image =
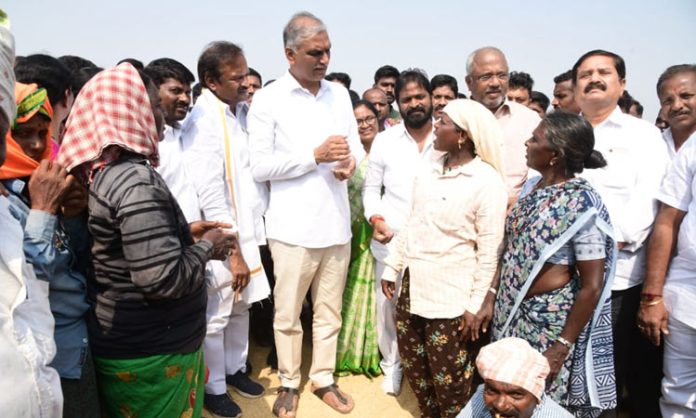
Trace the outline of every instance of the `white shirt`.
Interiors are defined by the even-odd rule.
[[[383,261],[393,249],[393,243],[396,239],[396,235],[404,225],[410,212],[414,181],[420,165],[430,163],[434,135],[432,131],[425,140],[422,151],[418,150],[418,145],[409,133],[402,122],[378,134],[375,138],[370,150],[370,157],[363,187],[363,202],[365,210],[365,217],[369,220],[374,215],[381,215],[394,234],[394,238],[386,246],[372,239],[371,246],[374,257],[379,261]]]
[[[346,136],[356,162],[361,160],[364,154],[359,139],[356,122],[347,90],[341,85],[323,80],[316,96],[301,86],[290,73],[286,72],[282,77],[256,93],[248,117],[250,153],[252,174],[257,182],[270,181],[270,196],[265,218],[267,238],[307,248],[321,248],[348,243],[351,237],[349,204],[347,193],[347,182],[337,180],[331,172],[336,163],[316,164],[313,151],[332,135]]]
[[[173,195],[176,199],[188,223],[190,223],[201,220],[201,213],[195,188],[183,162],[183,149],[181,141],[181,129],[166,124],[164,134],[164,139],[159,142],[158,150],[160,158],[160,164],[157,170],[164,180]]]
[[[668,163],[668,154],[659,130],[649,122],[623,113],[618,106],[608,118],[594,128],[595,142],[595,149],[602,153],[607,162],[607,166],[600,169],[585,170],[580,175],[588,180],[600,195],[607,208],[614,228],[616,241],[626,243],[625,247],[618,253],[615,276],[612,291],[624,290],[640,284],[644,281],[646,241],[651,231],[658,207],[658,203],[655,197]]]
[[[246,103],[240,103],[236,110],[239,118],[208,89],[204,89],[183,126],[181,135],[186,166],[195,188],[204,219],[229,223],[237,229],[242,253],[251,273],[250,283],[242,293],[242,299],[249,303],[264,299],[271,292],[261,262],[258,246],[265,243],[262,214],[264,204],[257,192],[257,187],[251,176],[249,164],[248,139],[244,122],[245,109]],[[233,281],[228,262],[210,261],[214,273],[213,286],[225,286]]]
[[[667,129],[663,131],[662,135],[664,140],[667,147],[669,157],[670,161],[673,161],[677,155],[679,151],[684,148],[684,147],[689,140],[695,136],[691,135],[680,148],[680,150],[676,150],[675,143],[672,133],[671,128],[667,128]]]
[[[664,179],[657,197],[662,202],[680,210],[686,212],[680,227],[677,240],[677,252],[671,262],[663,292],[665,303],[670,315],[691,327],[696,328],[696,273],[696,142],[694,133],[680,149]]]
[[[414,182],[412,206],[406,224],[396,240],[394,251],[385,259],[386,267],[381,280],[395,281],[398,275],[408,267],[410,275],[410,313],[429,319],[458,317],[466,311],[477,313],[493,280],[502,250],[508,194],[504,180],[494,168],[477,157],[468,163],[443,174],[443,157],[422,166]]]
[[[677,154],[677,151],[675,145],[674,139],[671,132],[671,128],[668,128],[662,132],[663,138],[667,147],[668,155],[670,160],[674,160]]]
[[[58,418],[62,416],[63,400],[59,376],[55,369],[48,366],[55,356],[56,348],[53,338],[54,320],[49,307],[47,282],[37,280],[32,267],[26,262],[23,250],[24,233],[21,224],[9,212],[9,202],[4,196],[0,196],[0,229],[3,235],[0,244],[0,316],[0,397],[3,417],[27,417]]]

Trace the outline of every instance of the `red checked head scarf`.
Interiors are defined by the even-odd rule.
[[[147,91],[136,69],[128,63],[123,63],[114,68],[103,71],[92,78],[83,88],[75,101],[66,125],[66,130],[56,162],[86,181],[91,181],[94,171],[118,159],[121,151],[126,150],[145,156],[156,167],[158,163],[158,134],[151,104]]]

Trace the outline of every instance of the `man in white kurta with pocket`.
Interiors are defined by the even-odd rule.
[[[341,412],[349,412],[353,406],[353,400],[335,386],[333,375],[336,359],[337,338],[341,327],[342,298],[350,255],[350,215],[346,181],[353,173],[357,155],[350,154],[361,149],[355,119],[347,90],[340,85],[323,80],[329,61],[331,45],[326,28],[320,20],[308,13],[299,13],[292,18],[284,30],[285,55],[289,63],[289,71],[265,88],[255,94],[248,119],[252,174],[257,182],[270,182],[270,198],[265,217],[267,234],[276,274],[274,331],[278,354],[278,367],[281,386],[274,410],[279,416],[294,416],[299,397],[302,329],[299,319],[303,300],[310,289],[313,305],[313,357],[309,375],[316,395],[333,408]]]
[[[248,141],[245,121],[247,76],[248,68],[242,51],[237,45],[221,40],[208,45],[199,58],[198,68],[199,78],[205,86],[190,115],[182,127],[182,139],[186,168],[195,187],[204,220],[217,221],[232,224],[238,233],[238,243],[228,259],[222,262],[209,262],[214,274],[208,284],[207,333],[204,343],[204,353],[210,373],[205,396],[205,406],[218,416],[235,417],[241,415],[241,409],[227,396],[227,383],[243,396],[253,398],[261,397],[264,392],[262,385],[250,380],[245,373],[248,350],[249,320],[249,308],[252,303],[266,298],[271,292],[261,262],[258,246],[265,242],[261,213],[263,204],[251,175],[249,164]]]

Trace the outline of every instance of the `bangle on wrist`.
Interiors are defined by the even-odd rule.
[[[663,302],[662,296],[658,298],[653,300],[642,300],[640,303],[641,306],[646,307],[653,306]]]
[[[384,217],[383,217],[380,215],[374,215],[370,217],[369,220],[370,225],[374,226],[374,224],[378,221],[385,221]]]
[[[497,290],[495,288],[491,287],[488,290],[488,292],[493,293],[491,294],[495,295],[497,294]]]
[[[557,342],[563,345],[569,349],[572,349],[572,345],[569,341],[564,338],[560,336],[556,339]]]

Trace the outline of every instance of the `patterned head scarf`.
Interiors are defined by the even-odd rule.
[[[474,144],[476,153],[483,161],[489,164],[499,173],[504,176],[502,160],[503,135],[502,130],[497,120],[489,110],[479,103],[472,100],[464,99],[458,99],[449,102],[443,110],[452,120],[457,126],[465,131]]]
[[[126,150],[145,156],[156,167],[158,163],[158,144],[159,138],[150,100],[146,88],[136,69],[130,63],[123,63],[115,67],[101,72],[95,76],[83,87],[74,104],[66,125],[66,131],[56,161],[68,170],[74,172],[84,181],[91,181],[94,171],[118,159],[121,151]]]
[[[40,88],[35,84],[25,84],[17,82],[15,86],[16,111],[17,113],[13,124],[13,128],[19,124],[25,123],[38,113],[43,115],[52,121],[53,117],[53,110],[48,97],[46,89]]]
[[[482,348],[476,360],[478,370],[483,379],[489,379],[521,387],[530,392],[540,401],[544,391],[546,378],[550,370],[549,364],[546,358],[530,346],[526,340],[513,337],[508,337],[490,344]]]
[[[10,122],[14,120],[15,116],[15,109],[14,90],[15,86],[14,63],[15,56],[14,51],[14,39],[10,29],[9,21],[5,12],[0,9],[0,108],[6,115]]]
[[[13,131],[17,126],[27,122],[33,117],[38,114],[45,116],[49,121],[53,119],[53,111],[44,88],[40,88],[35,84],[25,84],[17,82],[15,88],[16,116],[12,125]],[[7,155],[5,163],[0,168],[0,180],[19,178],[30,176],[40,163],[25,154],[21,147],[14,139],[12,135],[12,131],[9,131],[6,136]],[[45,148],[39,160],[50,159],[52,154],[52,144],[50,131],[47,131]]]

